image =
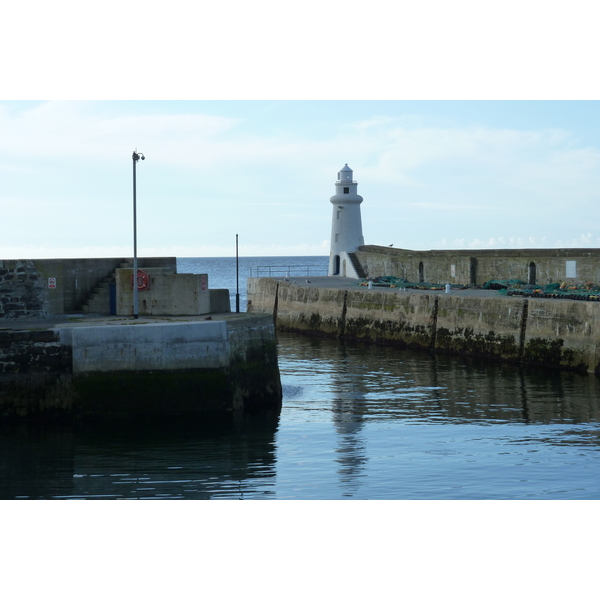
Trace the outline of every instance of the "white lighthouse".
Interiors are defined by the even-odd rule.
[[[357,182],[353,180],[353,171],[347,164],[339,172],[335,187],[336,194],[329,199],[333,206],[329,270],[327,275],[332,276],[338,275],[346,277],[359,278],[352,259],[349,255],[357,250],[359,246],[364,245],[360,208],[363,198],[357,194]]]

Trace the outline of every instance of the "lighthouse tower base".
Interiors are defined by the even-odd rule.
[[[330,266],[328,276],[338,276],[356,279],[360,279],[365,277],[363,270],[355,254],[345,251],[341,251],[330,257]]]

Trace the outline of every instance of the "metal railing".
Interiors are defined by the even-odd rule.
[[[293,266],[260,266],[250,267],[250,277],[284,277],[307,276],[327,276],[328,272],[328,268],[326,267],[311,265],[295,265]]]

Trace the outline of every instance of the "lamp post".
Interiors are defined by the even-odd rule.
[[[136,148],[133,153],[132,157],[133,163],[133,305],[133,315],[134,319],[138,319],[138,288],[137,273],[138,269],[137,264],[137,226],[136,203],[136,164],[139,159],[146,160],[142,152],[138,153]]]

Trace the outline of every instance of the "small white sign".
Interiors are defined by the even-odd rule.
[[[454,278],[456,277],[456,267],[453,263],[451,266],[451,277]]]
[[[566,278],[575,278],[577,277],[576,272],[576,261],[566,261]]]
[[[48,280],[48,289],[56,289],[57,287],[57,279],[54,277],[49,277]]]

